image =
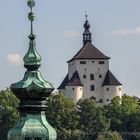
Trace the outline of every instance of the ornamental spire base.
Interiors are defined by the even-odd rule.
[[[35,16],[33,12],[32,13],[32,9],[35,5],[35,4],[34,0],[28,0],[28,6],[29,6],[31,10],[28,16],[29,19],[31,23],[31,33],[29,36],[30,41],[29,44],[29,49],[25,56],[24,57],[24,66],[27,70],[25,73],[24,78],[19,82],[11,85],[11,89],[12,91],[20,101],[19,107],[18,108],[20,115],[19,121],[17,122],[16,126],[11,129],[8,134],[8,140],[56,140],[57,135],[55,129],[49,125],[49,124],[46,119],[45,112],[46,108],[46,99],[51,93],[54,89],[53,85],[47,81],[43,79],[42,75],[41,74],[38,70],[41,64],[41,57],[37,51],[35,45],[35,37],[36,37],[33,33],[33,23]]]

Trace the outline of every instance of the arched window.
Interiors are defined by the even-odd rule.
[[[90,80],[94,80],[94,74],[90,74]]]

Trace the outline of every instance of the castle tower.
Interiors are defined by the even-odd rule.
[[[32,10],[35,5],[35,4],[34,0],[28,0],[28,6],[29,6],[31,10],[28,17],[31,22],[31,32],[29,36],[30,41],[29,44],[29,49],[27,53],[24,58],[24,65],[27,70],[25,73],[24,78],[19,82],[11,85],[11,89],[12,91],[20,101],[19,108],[18,108],[20,115],[20,117],[15,127],[14,127],[9,131],[8,136],[8,140],[56,140],[56,131],[51,127],[47,121],[45,116],[46,104],[45,99],[50,95],[54,88],[53,88],[52,84],[44,80],[41,74],[38,70],[41,64],[41,57],[36,50],[35,43],[35,37],[36,37],[33,32],[33,23],[35,16]]]
[[[84,24],[83,42],[83,46],[76,54],[73,58],[68,61],[68,73],[58,88],[58,91],[64,93],[64,95],[71,98],[75,101],[77,101],[82,98],[91,98],[95,99],[97,103],[103,104],[107,104],[116,96],[120,96],[121,98],[122,88],[121,83],[116,79],[114,75],[110,72],[109,67],[109,59],[111,58],[105,55],[92,44],[92,35],[90,31],[90,25],[86,14],[86,20]]]

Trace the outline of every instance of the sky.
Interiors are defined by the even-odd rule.
[[[36,46],[38,51],[42,57],[42,65],[40,70],[44,79],[54,84],[55,88],[57,88],[67,73],[67,64],[66,62],[72,58],[82,46],[82,41],[83,25],[85,21],[85,13],[87,13],[89,21],[91,25],[92,39],[92,43],[101,51],[106,55],[111,57],[110,62],[110,69],[112,72],[123,85],[123,93],[140,97],[140,49],[140,0],[58,0],[36,0],[36,7],[33,9],[36,15],[36,19],[34,23],[34,32],[36,35]],[[26,70],[23,66],[23,62],[22,59],[28,49],[28,45],[29,41],[28,37],[30,30],[30,24],[27,17],[30,8],[27,5],[27,0],[8,0],[10,1],[1,0],[0,9],[0,90],[10,86],[10,84],[20,81],[23,77]]]

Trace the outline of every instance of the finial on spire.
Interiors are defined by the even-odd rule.
[[[86,13],[85,18],[86,16],[86,20],[87,22],[88,15]]]
[[[35,1],[33,0],[28,0],[28,6],[32,9],[35,5]]]
[[[31,10],[29,14],[28,13],[28,18],[31,22],[31,34],[29,36],[30,39],[33,40],[35,39],[35,35],[33,33],[33,22],[35,19],[35,15],[32,11],[32,10],[35,5],[35,1],[33,0],[28,0],[28,2],[27,3]]]

